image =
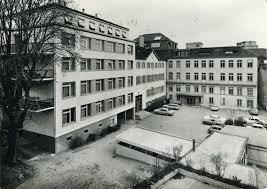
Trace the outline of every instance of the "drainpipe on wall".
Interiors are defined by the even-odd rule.
[[[196,146],[195,142],[196,144],[195,139],[193,139],[193,148],[192,149],[194,153],[195,151],[195,147]]]

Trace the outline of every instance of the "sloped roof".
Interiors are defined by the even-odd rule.
[[[157,58],[159,61],[160,59],[154,51],[155,50],[149,49],[148,49],[141,47],[136,47],[135,50],[136,50],[135,57],[136,60],[146,60],[149,56],[151,53],[155,53],[154,54]]]
[[[159,41],[166,40],[173,41],[161,33],[150,33],[148,34],[143,34],[144,40],[145,42],[149,41]],[[135,40],[134,38],[134,41],[138,41],[139,37],[138,36]],[[162,38],[158,39],[155,37],[160,37]],[[156,40],[154,39],[156,38]]]

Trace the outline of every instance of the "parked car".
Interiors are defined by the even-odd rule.
[[[223,127],[224,126],[217,125],[213,125],[208,129],[208,133],[211,134],[217,131],[221,131]]]
[[[253,116],[248,119],[255,122],[258,124],[264,125],[267,123],[265,121],[256,116]]]
[[[203,124],[214,125],[224,125],[224,124],[226,120],[226,119],[221,117],[217,115],[210,115],[208,116],[204,116],[203,119]]]
[[[170,103],[172,104],[163,105],[163,108],[167,108],[171,110],[179,110],[179,106],[176,104]]]
[[[253,124],[245,126],[248,128],[251,128],[264,129],[265,131],[265,127],[264,126],[260,124],[255,123]]]
[[[251,115],[258,115],[258,109],[250,109],[249,112]]]
[[[219,111],[219,107],[216,105],[211,105],[210,107],[211,111]]]
[[[158,108],[160,109],[155,109],[154,112],[155,114],[159,114],[163,115],[172,116],[174,115],[174,110],[170,110],[167,108]]]

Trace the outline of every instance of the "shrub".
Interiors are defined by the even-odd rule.
[[[87,143],[92,142],[96,140],[96,134],[89,134],[86,140]]]
[[[84,142],[83,139],[79,136],[77,136],[71,140],[69,144],[69,147],[72,149],[74,149],[81,146]]]
[[[225,121],[225,125],[233,125],[233,120],[232,119],[228,119]]]
[[[109,129],[107,128],[103,128],[101,132],[100,131],[100,136],[103,137],[107,135],[109,131]]]
[[[241,179],[239,179],[235,176],[233,176],[232,179],[233,182],[237,184],[240,184],[241,183]]]
[[[243,128],[244,124],[243,119],[242,117],[238,117],[238,118],[234,120],[234,125],[237,126],[242,126]]]
[[[162,99],[158,99],[151,103],[145,110],[151,112],[152,112],[156,109],[162,106],[166,103],[166,98],[160,98]]]

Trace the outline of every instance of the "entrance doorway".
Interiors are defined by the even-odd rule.
[[[137,112],[141,110],[142,110],[142,95],[137,95],[135,98],[135,112]]]
[[[186,101],[188,105],[195,105],[195,97],[187,97],[187,101]]]

